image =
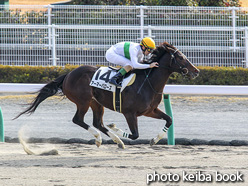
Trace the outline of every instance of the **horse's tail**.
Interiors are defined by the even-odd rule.
[[[22,115],[25,114],[32,114],[36,109],[39,105],[39,104],[49,97],[53,96],[54,95],[60,90],[64,91],[62,89],[63,82],[66,76],[66,74],[61,76],[47,84],[37,92],[38,94],[34,100],[29,104],[30,106],[25,110],[15,117],[14,119],[16,119]]]

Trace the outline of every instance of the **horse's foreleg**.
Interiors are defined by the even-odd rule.
[[[124,115],[126,118],[127,122],[129,126],[129,128],[132,133],[133,134],[129,134],[116,127],[116,126],[117,125],[113,124],[106,125],[111,129],[120,137],[128,138],[134,140],[138,138],[139,137],[137,121],[137,115],[136,117],[133,113],[131,114],[124,114]]]
[[[153,138],[150,142],[151,147],[153,145],[154,145],[160,140],[165,137],[165,136],[167,132],[167,131],[171,125],[172,124],[172,120],[170,116],[167,115],[157,108],[155,109],[151,112],[147,114],[144,115],[150,117],[152,117],[153,118],[166,120],[166,124],[162,130],[157,136],[158,137]]]
[[[117,134],[119,137],[129,138],[129,134],[116,127],[117,126],[113,123],[108,125],[107,125],[110,129],[114,131],[116,135]]]
[[[117,143],[119,148],[125,149],[125,146],[122,140],[115,134],[110,131],[107,132],[107,133],[110,138],[116,143]]]

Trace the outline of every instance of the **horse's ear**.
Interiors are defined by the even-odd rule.
[[[165,45],[162,46],[163,50],[168,51],[166,52],[170,53],[170,50],[168,46],[163,46]]]
[[[151,56],[150,58],[155,59],[153,58],[157,58],[159,53],[160,53],[159,48],[157,48],[157,49],[152,51]]]

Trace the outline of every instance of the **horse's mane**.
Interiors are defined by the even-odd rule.
[[[170,49],[172,49],[176,50],[176,48],[172,45],[167,42],[164,42],[158,46],[153,52],[151,57],[149,61],[156,62],[160,61],[159,60],[164,54],[165,53],[170,51]]]
[[[143,63],[146,64],[150,64],[152,62],[158,62],[161,57],[166,53],[170,51],[170,49],[172,49],[176,50],[176,48],[172,45],[167,42],[164,42],[158,46],[152,53],[151,57],[147,60],[144,60]],[[146,69],[135,69],[131,72],[134,72],[138,74],[141,73],[143,73],[144,70],[148,70]]]

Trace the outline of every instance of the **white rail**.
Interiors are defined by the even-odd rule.
[[[163,92],[164,94],[168,94],[173,95],[173,94],[200,95],[248,95],[248,86],[232,86],[212,85],[166,85]],[[0,83],[0,93],[3,92],[24,92],[28,93],[29,92],[33,92],[37,91],[42,88],[45,84],[33,84],[13,83]]]
[[[166,85],[163,92],[165,93],[163,94],[183,94],[190,95],[188,94],[197,95],[248,95],[248,86],[231,86],[213,85]]]
[[[16,83],[0,83],[0,93],[3,92],[22,92],[29,93],[37,91],[42,88],[45,84],[32,84]]]

